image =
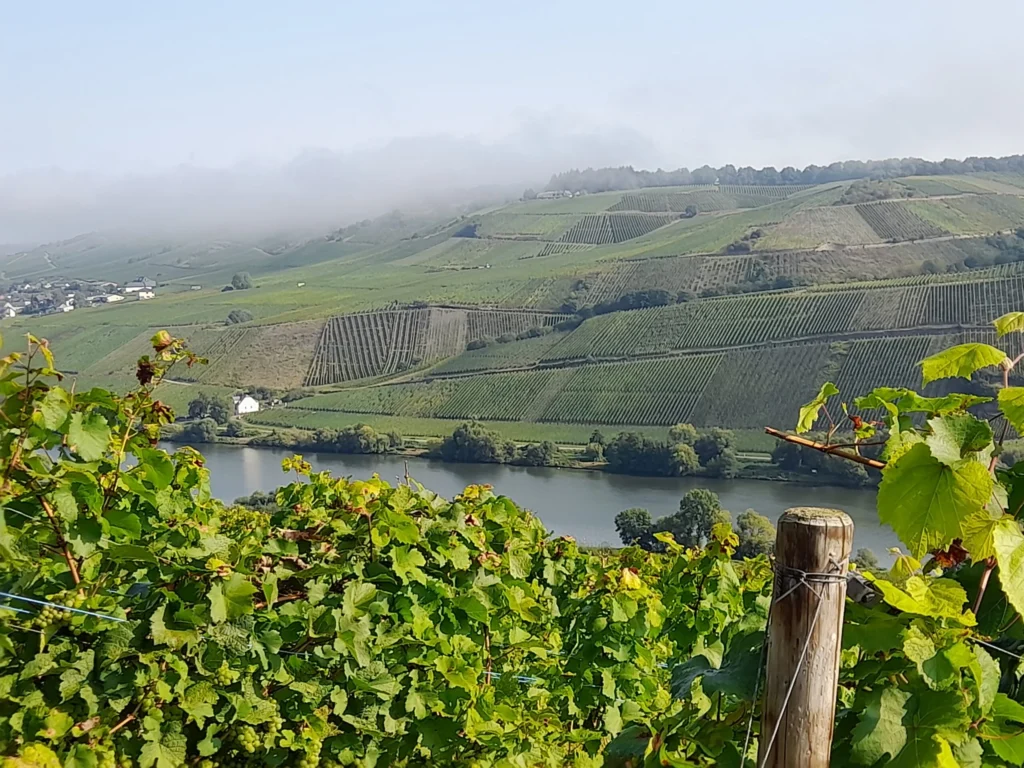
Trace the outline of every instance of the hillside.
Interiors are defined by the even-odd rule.
[[[956,339],[983,337],[989,319],[1024,304],[1024,175],[978,173],[803,185],[700,185],[651,188],[521,202],[417,227],[394,219],[365,223],[296,245],[281,243],[254,256],[250,246],[196,245],[190,262],[179,249],[158,256],[177,268],[157,299],[6,322],[3,329],[8,349],[23,329],[46,337],[84,384],[122,382],[155,328],[169,326],[211,361],[209,366],[176,373],[166,397],[177,404],[202,387],[225,392],[257,386],[299,391],[286,406],[252,417],[261,423],[333,427],[364,419],[414,434],[442,434],[457,420],[479,417],[511,434],[555,436],[566,442],[585,440],[591,426],[663,428],[679,421],[752,430],[790,417],[826,377],[858,391],[882,383],[915,385],[914,362]],[[84,277],[134,273],[159,263],[152,243],[117,243],[90,235],[56,248],[47,246],[0,260],[7,278],[53,268]],[[233,270],[245,268],[255,276],[250,290],[220,292]],[[183,264],[195,264],[210,279],[200,291],[173,291],[192,279]],[[224,324],[232,309],[248,310],[255,319],[240,325]]]

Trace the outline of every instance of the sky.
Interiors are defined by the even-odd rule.
[[[572,166],[793,165],[910,155],[934,158],[1022,153],[1024,63],[1016,36],[1024,21],[1024,4],[1018,0],[855,2],[718,0],[714,3],[573,1],[352,3],[323,0],[155,3],[0,0],[0,204],[17,213],[0,216],[0,240],[128,221],[137,202],[173,226],[191,195],[206,206],[225,194],[260,193],[234,213],[240,220],[288,198],[287,212],[326,193],[330,202],[313,216],[343,219],[449,185],[543,183],[551,173]]]

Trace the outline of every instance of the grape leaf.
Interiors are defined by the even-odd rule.
[[[139,466],[148,481],[158,490],[166,488],[173,480],[175,471],[173,463],[168,455],[164,451],[153,449],[139,449],[137,453],[139,458]]]
[[[32,419],[47,429],[56,430],[60,428],[66,420],[71,407],[70,397],[66,391],[60,387],[53,387],[46,394],[39,403],[39,409]]]
[[[962,460],[952,465],[943,464],[931,454],[928,444],[918,443],[886,467],[879,490],[877,502],[880,520],[892,528],[914,556],[919,558],[930,551],[946,548],[955,538],[965,538],[965,524],[973,518],[981,517],[992,492],[993,480],[985,466],[975,460]]]
[[[958,413],[932,418],[927,422],[932,431],[925,439],[934,457],[943,463],[951,466],[962,459],[982,451],[991,445],[993,437],[993,430],[987,421],[983,421],[968,413]]]
[[[176,649],[191,643],[199,642],[199,634],[197,630],[191,627],[183,629],[179,629],[167,626],[165,616],[167,607],[165,603],[152,614],[150,625],[153,642],[159,645],[164,644]]]
[[[992,532],[992,541],[996,559],[1000,570],[999,577],[1004,592],[1011,605],[1019,612],[1024,612],[1024,536],[1017,521],[1011,518],[1005,518],[997,523]]]
[[[110,437],[110,430],[103,416],[97,413],[85,414],[78,412],[71,415],[67,435],[70,448],[85,461],[95,461],[102,457],[107,447]]]
[[[187,742],[185,736],[179,733],[167,733],[159,736],[159,740],[147,741],[143,744],[140,757],[140,768],[178,768],[185,763]]]
[[[1018,311],[1012,311],[992,321],[999,337],[1005,336],[1010,333],[1024,331],[1024,312]]]
[[[825,382],[822,386],[817,396],[811,401],[800,408],[798,422],[795,431],[800,434],[810,431],[818,417],[821,410],[825,405],[829,397],[839,394],[838,388],[830,382]]]
[[[873,694],[852,733],[852,755],[855,762],[864,765],[874,765],[884,756],[894,757],[900,753],[907,741],[907,731],[902,721],[906,713],[906,704],[911,694],[895,688],[887,687]]]
[[[1015,429],[1019,432],[1024,432],[1024,387],[1007,387],[1000,390],[998,394],[998,401],[1000,409],[1006,418]]]
[[[254,610],[252,597],[256,592],[256,588],[251,584],[239,573],[232,573],[228,579],[215,583],[209,590],[208,597],[211,607],[211,619],[216,623],[233,620]]]
[[[964,612],[964,606],[967,600],[966,592],[961,585],[951,579],[925,578],[917,575],[909,577],[903,589],[890,582],[867,575],[869,579],[881,593],[885,602],[903,612],[934,618],[951,618],[967,626],[973,626],[976,622],[972,615]]]
[[[938,379],[957,377],[969,379],[975,372],[983,368],[1000,364],[1007,358],[1005,353],[990,345],[979,343],[970,343],[952,347],[920,361],[924,386]]]
[[[421,566],[425,565],[426,561],[422,553],[417,549],[411,549],[407,547],[394,547],[391,552],[392,566],[395,573],[406,585],[411,579],[422,584],[426,584],[426,574],[421,570]]]

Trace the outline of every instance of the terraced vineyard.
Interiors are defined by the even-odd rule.
[[[787,217],[758,242],[758,248],[775,249],[790,249],[813,248],[823,243],[852,245],[882,242],[881,237],[859,213],[859,209],[846,206],[834,207],[811,208],[799,211]]]
[[[560,238],[560,242],[597,245],[622,242],[639,237],[671,222],[673,218],[650,215],[632,214],[586,215]]]
[[[534,365],[545,355],[547,351],[564,337],[565,333],[551,333],[546,335],[503,344],[493,343],[481,349],[467,351],[432,368],[430,374],[444,375],[494,369],[492,370],[523,367]]]
[[[880,202],[855,205],[857,211],[881,239],[896,241],[915,240],[946,235],[947,231],[926,221],[914,213],[905,203],[893,202]]]

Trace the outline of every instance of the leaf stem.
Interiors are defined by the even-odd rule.
[[[77,587],[80,583],[80,578],[77,563],[75,559],[71,554],[53,510],[49,503],[41,494],[38,498],[53,528],[58,544],[61,549],[70,571],[73,581]]]
[[[978,591],[975,601],[972,608],[973,613],[977,616],[979,611],[992,573],[996,566],[996,562],[994,557],[990,557],[985,562],[985,569],[982,574],[979,584]]]

